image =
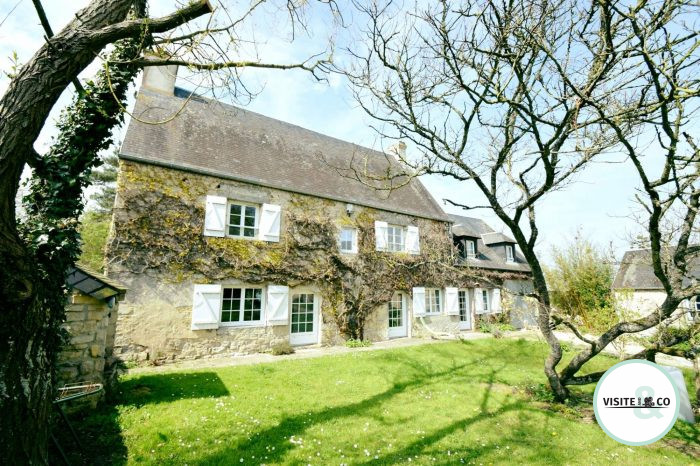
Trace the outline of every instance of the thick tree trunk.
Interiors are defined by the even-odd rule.
[[[0,413],[0,449],[4,460],[12,464],[47,463],[48,424],[53,394],[53,366],[56,356],[57,322],[42,297],[62,290],[41,285],[47,281],[42,277],[33,254],[21,240],[17,232],[14,206],[21,170],[34,156],[33,144],[40,132],[50,111],[65,88],[95,57],[105,44],[95,41],[91,31],[125,19],[134,0],[96,0],[76,14],[76,19],[44,45],[19,72],[0,101],[0,304]]]

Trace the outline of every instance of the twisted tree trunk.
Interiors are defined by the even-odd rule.
[[[21,68],[0,100],[0,413],[0,449],[5,460],[13,464],[47,463],[47,443],[51,401],[54,395],[54,365],[61,341],[60,328],[63,310],[54,305],[64,292],[64,273],[69,257],[54,256],[20,235],[15,215],[15,203],[21,172],[26,164],[33,165],[38,160],[33,146],[52,108],[64,90],[107,44],[126,37],[137,37],[143,30],[145,22],[124,20],[134,5],[143,5],[146,0],[93,0],[87,7],[77,13],[75,19],[42,46],[27,64]],[[169,29],[210,11],[211,7],[206,0],[201,0],[154,24],[154,28]]]

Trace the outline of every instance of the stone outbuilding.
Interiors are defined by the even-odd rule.
[[[119,302],[125,298],[126,288],[101,274],[82,265],[78,265],[69,271],[67,282],[71,292],[66,310],[66,320],[63,326],[69,336],[69,341],[59,355],[58,368],[58,388],[70,384],[83,383],[102,383],[108,388],[111,382],[116,361],[113,355],[113,351]]]

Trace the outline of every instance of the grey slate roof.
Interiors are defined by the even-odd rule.
[[[82,264],[77,264],[68,270],[67,285],[97,299],[105,300],[115,295],[118,300],[123,298],[127,290],[123,285]]]
[[[515,262],[507,262],[505,259],[505,253],[497,250],[489,244],[494,245],[499,242],[515,242],[505,235],[494,231],[487,223],[480,219],[450,214],[449,217],[454,222],[452,226],[452,232],[454,236],[465,236],[477,239],[476,245],[477,255],[475,259],[466,259],[466,264],[472,267],[478,268],[529,273],[531,269],[519,251],[515,247]],[[504,241],[491,242],[490,239],[497,236],[508,239]],[[487,238],[488,244],[483,241],[485,235]]]
[[[651,249],[639,249],[626,251],[623,257],[611,288],[618,289],[651,290],[663,290],[663,286],[654,273],[652,264]],[[696,278],[700,278],[700,263],[696,263],[694,267],[691,261],[690,274]],[[684,281],[689,284],[690,278],[685,277]]]
[[[505,243],[515,243],[515,240],[502,233],[494,232],[490,233],[482,234],[482,239],[486,245],[500,244]]]
[[[122,158],[200,173],[300,193],[431,219],[450,221],[445,213],[418,179],[413,179],[409,183],[390,192],[377,190],[349,177],[351,166],[362,171],[367,163],[367,171],[375,175],[399,172],[400,167],[393,157],[246,110],[209,99],[197,97],[187,101],[188,92],[176,88],[175,95],[169,96],[143,89],[139,91],[131,120],[120,153]],[[146,124],[136,119],[148,121],[170,120],[161,124]]]

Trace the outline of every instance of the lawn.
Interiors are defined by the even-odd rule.
[[[679,421],[667,438],[648,447],[627,447],[608,438],[596,424],[590,406],[591,386],[579,391],[579,402],[569,407],[546,403],[546,392],[538,386],[543,380],[541,369],[546,349],[541,343],[522,340],[490,339],[427,345],[380,351],[360,351],[344,355],[281,361],[276,363],[181,372],[163,372],[130,376],[122,379],[116,399],[78,423],[91,463],[121,464],[130,463],[207,465],[214,464],[471,464],[525,463],[538,464],[690,464],[698,461],[698,429]],[[607,358],[594,361],[590,371],[607,367],[616,361]]]

